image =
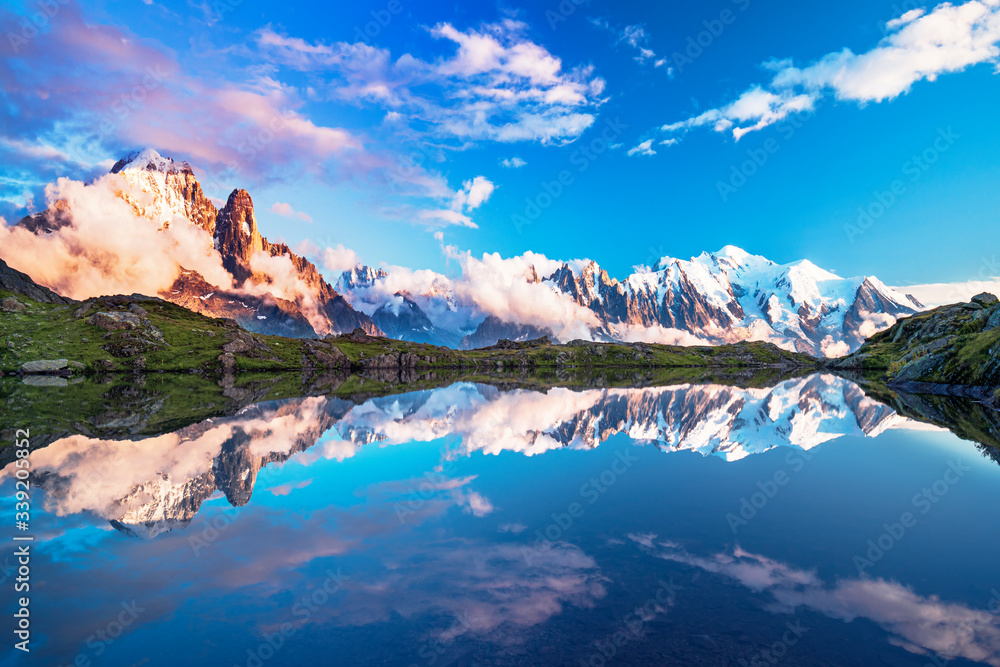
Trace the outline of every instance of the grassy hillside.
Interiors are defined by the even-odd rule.
[[[831,364],[833,368],[862,370],[892,384],[917,383],[994,388],[1000,386],[1000,302],[992,294],[979,294],[969,302],[939,307],[901,320],[892,327],[873,336],[856,352]]]
[[[527,368],[709,367],[713,368],[814,367],[819,362],[805,355],[787,352],[767,343],[745,343],[715,347],[684,347],[648,344],[601,344],[578,341],[565,345],[553,345],[546,339],[524,343],[503,342],[490,348],[466,351],[368,336],[359,331],[322,340],[287,338],[248,333],[231,320],[206,317],[161,300],[144,297],[103,297],[78,303],[44,303],[0,289],[0,372],[9,373],[23,372],[25,363],[43,360],[67,359],[69,373],[141,372],[196,372],[206,374],[230,374],[236,371],[282,371],[323,368],[344,371],[383,371],[387,369],[472,369],[489,372],[506,369]]]

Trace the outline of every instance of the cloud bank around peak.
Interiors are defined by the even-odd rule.
[[[913,10],[885,24],[889,33],[871,50],[858,54],[846,48],[826,55],[807,66],[798,66],[791,60],[777,60],[764,63],[764,68],[774,73],[769,83],[753,85],[731,102],[687,119],[663,125],[660,131],[671,136],[678,136],[694,128],[707,127],[718,133],[731,133],[736,141],[749,133],[779,122],[791,114],[813,110],[819,101],[828,96],[861,104],[891,100],[909,91],[919,81],[933,81],[941,75],[960,71],[977,64],[996,63],[1000,52],[1000,0],[971,0],[962,4],[942,3],[931,11]]]
[[[50,204],[63,199],[70,207],[72,223],[46,234],[37,235],[25,228],[9,225],[0,217],[0,243],[5,261],[13,267],[28,273],[38,282],[69,298],[82,299],[100,295],[141,293],[154,296],[170,287],[180,274],[181,267],[201,273],[209,282],[225,289],[232,288],[232,278],[223,268],[219,254],[213,250],[213,238],[206,232],[193,224],[172,224],[160,231],[155,223],[136,214],[130,205],[116,195],[121,183],[117,175],[107,175],[90,185],[64,178],[48,187],[45,195]]]

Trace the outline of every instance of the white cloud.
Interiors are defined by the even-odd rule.
[[[351,269],[358,265],[359,259],[355,251],[344,247],[341,243],[334,247],[329,247],[322,250],[321,257],[321,262],[324,268],[334,275],[338,275],[343,272]]]
[[[295,302],[320,337],[334,331],[327,315],[320,310],[317,298],[318,294],[316,285],[307,283],[287,255],[274,256],[264,251],[259,251],[250,256],[249,263],[252,271],[263,278],[262,282],[248,281],[241,287],[246,291],[260,295],[270,294],[276,297]]]
[[[656,151],[652,149],[652,144],[653,140],[649,139],[628,150],[626,154],[630,157],[638,155],[645,156],[651,156],[656,155]]]
[[[527,529],[526,525],[519,523],[505,523],[498,526],[498,532],[503,533],[509,533],[518,534],[522,532]]]
[[[469,492],[463,499],[463,511],[479,518],[483,517],[494,511],[495,507],[489,499],[477,492]]]
[[[519,157],[515,157],[503,159],[500,164],[506,168],[520,168],[526,166],[527,162]]]
[[[446,197],[438,197],[439,200],[447,200],[448,208],[435,208],[417,211],[414,215],[426,226],[432,229],[436,229],[442,226],[454,225],[477,229],[478,225],[474,223],[468,214],[479,207],[488,200],[496,188],[495,184],[482,176],[477,176],[472,179],[464,181],[462,188]]]
[[[786,91],[774,93],[755,86],[745,92],[730,104],[718,109],[712,109],[690,119],[662,126],[661,130],[670,134],[682,132],[695,127],[710,125],[716,132],[732,131],[734,138],[738,140],[748,133],[784,119],[790,114],[811,110],[818,98],[812,94],[796,94]]]
[[[452,206],[454,210],[460,210],[464,209],[468,211],[474,210],[487,201],[494,191],[497,186],[483,176],[478,176],[473,179],[464,182],[462,189],[457,192],[453,201]]]
[[[312,217],[303,212],[295,211],[294,208],[288,203],[276,202],[268,209],[272,212],[285,217],[295,217],[310,223],[313,222]]]
[[[668,61],[663,58],[658,58],[654,50],[649,47],[651,37],[642,25],[627,25],[620,28],[613,26],[604,18],[591,18],[590,23],[615,35],[615,45],[623,44],[627,45],[637,53],[632,58],[641,64],[652,63],[655,68],[663,67]],[[667,71],[668,76],[673,74],[673,69],[668,66]]]
[[[892,288],[911,295],[928,307],[932,307],[969,301],[973,296],[985,292],[1000,296],[1000,276],[988,279],[953,283],[938,283],[915,285]]]
[[[531,252],[504,260],[498,253],[484,254],[481,258],[473,257],[471,252],[461,252],[449,247],[449,255],[462,265],[462,280],[453,283],[454,294],[463,302],[473,303],[484,312],[506,321],[548,328],[561,340],[591,339],[590,329],[599,324],[593,311],[578,305],[572,298],[553,289],[548,284],[531,282],[526,277],[534,270],[541,275],[550,275],[563,264]]]
[[[923,80],[933,81],[942,74],[957,72],[978,63],[996,63],[1000,50],[1000,2],[996,0],[973,0],[959,5],[944,3],[927,13],[923,10],[913,10],[886,24],[889,34],[871,50],[857,55],[848,48],[828,54],[812,64],[801,68],[789,60],[767,62],[764,66],[776,73],[766,86],[754,85],[731,103],[686,120],[664,125],[661,129],[668,133],[679,133],[694,127],[709,126],[716,132],[731,132],[737,140],[746,134],[780,121],[791,113],[811,110],[820,99],[831,94],[838,99],[863,103],[890,100],[909,91],[913,84]]]
[[[8,226],[0,217],[0,246],[4,260],[14,267],[29,273],[36,281],[66,296],[83,299],[104,294],[139,293],[154,295],[170,287],[179,275],[181,267],[201,273],[209,282],[225,289],[232,288],[231,276],[223,269],[220,256],[213,248],[212,238],[208,233],[185,220],[160,230],[159,225],[137,215],[131,206],[115,194],[130,187],[120,175],[106,175],[90,185],[64,178],[46,188],[46,197],[50,206],[60,199],[68,203],[72,223],[47,234],[37,235],[22,227]]]
[[[447,329],[473,330],[488,314],[505,321],[551,330],[560,340],[591,339],[590,329],[598,324],[595,314],[577,303],[569,296],[554,289],[547,283],[535,282],[528,277],[551,275],[565,263],[533,252],[504,259],[497,253],[474,257],[471,253],[448,246],[444,250],[449,259],[458,262],[461,271],[458,276],[450,277],[428,270],[415,270],[404,267],[387,267],[388,276],[376,282],[374,286],[349,294],[354,306],[370,314],[380,304],[398,292],[404,292],[414,299],[435,325]],[[454,224],[468,226],[466,216],[450,210],[422,212],[428,219],[441,225]]]
[[[615,338],[625,342],[632,342],[655,343],[670,345],[692,346],[697,345],[712,345],[712,342],[685,331],[656,325],[647,326],[627,324],[622,324],[614,326]]]
[[[419,220],[425,223],[428,227],[433,228],[450,225],[462,226],[478,230],[478,226],[466,215],[458,211],[450,209],[435,209],[433,210],[425,210],[418,213]]]
[[[886,28],[889,30],[894,30],[922,16],[926,13],[926,9],[921,8],[908,11],[898,18],[890,20],[886,24]]]
[[[430,35],[457,48],[452,53],[430,63],[408,54],[393,60],[389,51],[359,43],[314,44],[298,38],[282,36],[269,27],[258,32],[257,45],[272,59],[292,68],[327,72],[331,94],[342,99],[388,107],[392,113],[401,113],[420,124],[429,124],[435,133],[462,140],[566,142],[575,139],[594,122],[593,109],[600,104],[605,84],[588,65],[564,70],[562,60],[526,37],[527,25],[518,21],[508,19],[463,30],[447,22],[430,27]]]
[[[824,355],[829,358],[836,358],[844,356],[850,353],[851,349],[848,343],[844,341],[835,341],[831,335],[827,335],[823,340],[821,344],[821,350]],[[872,334],[867,334],[862,331],[862,335],[866,337]]]

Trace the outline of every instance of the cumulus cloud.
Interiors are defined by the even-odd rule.
[[[556,269],[550,264],[547,272],[543,267],[549,259],[531,252],[518,257],[503,260],[498,253],[485,254],[479,259],[468,253],[458,255],[462,264],[463,280],[456,285],[456,294],[474,303],[486,313],[510,321],[551,329],[559,338],[590,338],[589,327],[598,324],[593,312],[578,305],[567,296],[542,283],[529,282],[526,278],[530,269],[535,269],[549,274]]]
[[[630,157],[638,155],[643,156],[652,156],[656,155],[656,151],[652,149],[653,140],[649,139],[628,150],[626,154]]]
[[[249,263],[255,279],[244,283],[241,288],[250,293],[262,296],[266,294],[293,302],[297,305],[318,335],[322,336],[333,332],[332,325],[328,317],[321,311],[318,299],[318,285],[305,282],[288,255],[274,256],[267,252],[260,251],[251,255]]]
[[[870,50],[859,54],[847,49],[828,54],[810,65],[799,67],[788,59],[764,63],[774,74],[770,84],[753,86],[732,102],[689,119],[664,125],[661,129],[668,133],[680,133],[695,127],[707,126],[718,132],[731,132],[735,139],[778,122],[792,113],[813,109],[819,100],[831,94],[837,99],[863,103],[891,100],[906,92],[918,81],[933,81],[940,75],[959,71],[979,63],[996,63],[1000,50],[1000,4],[995,0],[973,0],[960,4],[942,3],[929,12],[913,10],[886,24],[889,34]]]
[[[867,338],[891,326],[897,322],[894,316],[884,313],[863,313],[864,320],[858,328],[858,332],[861,337]],[[827,354],[827,356],[841,356],[849,352],[849,350],[836,355]]]
[[[478,176],[473,179],[464,182],[462,189],[457,192],[453,201],[452,205],[454,209],[471,211],[476,209],[488,200],[496,188],[495,184],[482,176]]]
[[[476,517],[481,518],[493,512],[495,508],[489,499],[477,492],[469,492],[464,499],[464,511]]]
[[[825,357],[835,358],[847,355],[851,352],[850,345],[844,341],[835,341],[831,335],[827,335],[821,342],[821,351]],[[863,337],[867,337],[872,334],[862,333]]]
[[[431,229],[437,229],[441,227],[453,225],[475,229],[479,227],[468,214],[478,208],[489,199],[496,188],[494,183],[482,176],[478,176],[463,182],[462,188],[455,192],[447,192],[445,188],[437,188],[440,194],[436,199],[438,204],[446,204],[448,208],[434,208],[419,210],[414,213],[416,221]]]
[[[485,254],[479,259],[470,253],[448,248],[449,255],[461,263],[462,279],[452,284],[453,293],[460,301],[473,304],[487,315],[494,315],[502,320],[549,329],[560,339],[591,339],[590,329],[600,323],[593,311],[579,305],[568,296],[555,290],[546,283],[529,281],[528,276],[535,272],[541,275],[552,275],[563,263],[551,260],[542,255],[530,252],[511,258],[502,258],[499,253]]]
[[[289,203],[275,202],[268,210],[284,217],[295,217],[310,223],[313,222],[312,217],[303,212],[295,211],[293,207]]]
[[[685,331],[664,327],[660,325],[645,326],[628,324],[621,324],[614,327],[616,338],[626,342],[641,342],[688,346],[699,345],[714,345],[712,342]]]
[[[69,207],[71,223],[50,233],[37,235],[22,227],[9,225],[0,217],[0,255],[13,267],[28,273],[38,282],[66,296],[79,299],[103,295],[136,292],[155,295],[169,288],[180,274],[181,267],[201,273],[210,282],[226,289],[232,288],[232,279],[222,266],[221,260],[208,233],[182,219],[160,231],[149,219],[138,216],[131,206],[115,194],[128,186],[119,175],[107,175],[90,185],[64,178],[46,188],[46,197],[50,205],[63,200]]]
[[[320,263],[325,269],[335,275],[348,271],[359,264],[359,258],[355,252],[339,243],[336,247],[327,247],[321,251]]]
[[[589,66],[564,69],[562,60],[528,38],[526,24],[512,19],[507,19],[462,30],[450,23],[439,23],[429,29],[432,37],[454,46],[454,51],[435,61],[425,61],[406,53],[394,60],[389,51],[362,43],[314,43],[278,34],[269,26],[258,32],[257,44],[261,51],[284,66],[324,73],[331,94],[341,99],[385,107],[397,114],[404,110],[421,123],[429,123],[437,134],[462,140],[565,142],[576,138],[594,122],[594,113],[605,85]]]
[[[519,157],[514,157],[501,160],[501,166],[508,168],[520,168],[526,166],[527,162]]]

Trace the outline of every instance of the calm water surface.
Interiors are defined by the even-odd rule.
[[[4,647],[3,665],[380,665],[401,667],[441,665],[1000,665],[1000,467],[975,443],[898,413],[844,379],[817,375],[757,390],[702,384],[636,389],[510,391],[469,383],[364,400],[312,397],[257,403],[165,433],[130,439],[104,439],[86,423],[33,451],[32,651],[28,656]],[[2,471],[3,526],[13,526],[13,466]],[[5,609],[13,611],[11,546],[0,551]]]

